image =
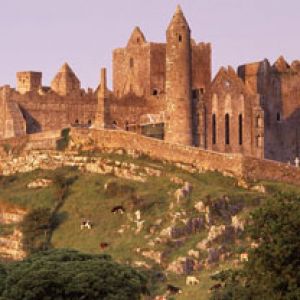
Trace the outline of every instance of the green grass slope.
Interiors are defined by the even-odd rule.
[[[193,185],[193,191],[190,197],[182,201],[178,206],[175,202],[174,210],[186,212],[187,216],[191,217],[199,214],[194,208],[194,204],[209,197],[213,199],[227,195],[232,203],[242,203],[245,208],[242,213],[246,214],[258,204],[271,194],[277,191],[292,191],[300,194],[300,188],[283,184],[263,182],[269,192],[264,194],[244,189],[236,186],[236,180],[213,172],[201,173],[189,173],[173,166],[159,162],[141,158],[136,160],[126,156],[111,155],[109,159],[132,161],[137,165],[154,167],[163,171],[162,177],[148,177],[145,183],[117,178],[110,175],[103,175],[87,173],[82,173],[76,169],[72,168],[50,171],[40,170],[30,173],[0,178],[0,201],[13,204],[28,209],[40,207],[53,207],[55,200],[55,189],[54,185],[41,189],[27,189],[27,184],[38,178],[55,178],[58,173],[66,177],[77,179],[69,187],[68,195],[58,213],[59,224],[52,236],[51,245],[57,248],[71,248],[90,253],[108,253],[116,260],[125,263],[132,263],[136,261],[144,261],[153,266],[153,261],[144,258],[135,249],[149,249],[148,242],[159,236],[160,230],[171,224],[170,203],[175,201],[174,192],[181,186],[171,182],[170,178],[175,176],[189,182]],[[201,282],[198,286],[185,287],[185,276],[173,274],[168,275],[167,282],[183,288],[183,294],[176,296],[176,299],[208,299],[208,289],[211,285],[210,274],[219,269],[227,266],[225,264],[195,273]],[[206,236],[208,230],[204,229],[201,232],[187,236],[183,244],[175,247],[166,243],[157,244],[152,248],[156,251],[165,251],[164,266],[180,256],[186,256],[189,249],[195,249],[196,245]],[[136,225],[132,220],[136,210],[141,210],[141,218],[144,222],[142,232],[136,233]],[[80,225],[83,218],[91,220],[94,228],[81,230]],[[123,215],[111,213],[111,209],[118,205],[123,205],[127,211]],[[151,234],[149,233],[150,227],[155,223],[160,223],[159,230]],[[106,191],[104,187],[107,182],[113,182],[112,188]],[[106,243],[110,245],[104,250],[100,248],[100,243]],[[118,232],[121,228],[126,228],[122,234]],[[164,292],[165,282],[160,289]]]

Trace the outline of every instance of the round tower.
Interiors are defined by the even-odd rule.
[[[190,29],[181,9],[180,6],[178,6],[169,26],[167,30],[166,63],[166,110],[165,133],[165,141],[173,143],[178,143],[186,145],[192,145],[192,129],[191,98],[191,52]]]

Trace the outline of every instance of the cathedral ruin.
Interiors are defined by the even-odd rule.
[[[95,89],[82,90],[79,80],[68,64],[63,65],[51,83],[50,87],[43,86],[41,72],[18,72],[16,88],[5,86],[0,87],[0,139],[4,139],[71,127],[87,127],[111,130],[125,130],[174,143],[225,153],[239,153],[249,156],[286,162],[292,161],[299,156],[300,133],[298,127],[300,120],[300,60],[288,64],[282,56],[273,65],[266,59],[260,62],[242,65],[236,71],[231,67],[221,68],[212,80],[211,45],[207,43],[197,43],[192,38],[188,23],[179,5],[166,31],[166,43],[148,42],[139,27],[134,28],[126,47],[113,50],[113,88],[109,91],[106,81],[106,70],[102,68],[99,86]]]

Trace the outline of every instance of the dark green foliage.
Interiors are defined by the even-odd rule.
[[[0,295],[2,294],[5,289],[5,281],[7,276],[7,272],[4,266],[0,265]]]
[[[219,292],[214,294],[212,299],[220,299],[224,300],[231,299],[272,299],[279,300],[284,299],[295,300],[300,299],[300,237],[299,233],[300,225],[300,198],[294,195],[278,194],[273,199],[269,200],[252,214],[250,224],[247,230],[251,239],[259,245],[257,248],[253,249],[249,252],[249,260],[240,271],[235,271],[229,270],[218,275],[215,279],[220,280],[224,283],[224,288]]]
[[[25,251],[29,253],[33,253],[38,251],[47,249],[48,245],[49,237],[50,233],[53,228],[53,222],[52,213],[50,209],[46,208],[38,208],[32,210],[25,216],[23,221],[20,226],[23,233],[23,246]]]
[[[13,264],[9,269],[5,282],[6,287],[2,294],[4,299],[17,300],[75,300],[79,299],[94,300],[98,299],[109,300],[139,300],[142,294],[147,293],[145,277],[135,270],[129,267],[120,265],[112,261],[109,255],[95,255],[83,254],[73,250],[51,250],[33,255],[24,261]]]
[[[70,139],[70,138],[69,134],[70,130],[69,128],[66,128],[62,130],[61,135],[61,139],[58,140],[56,144],[56,149],[60,151],[64,151],[68,146]]]
[[[0,183],[1,187],[5,188],[9,186],[11,184],[17,180],[17,176],[13,175],[11,176],[0,176]]]

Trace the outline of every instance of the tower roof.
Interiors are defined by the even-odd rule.
[[[64,63],[52,81],[51,86],[52,90],[56,91],[58,94],[65,95],[69,93],[70,91],[75,90],[79,90],[80,88],[80,82],[79,80],[71,68],[67,63]]]
[[[68,63],[65,62],[62,66],[59,71],[59,73],[72,73],[74,74],[73,70],[71,68],[68,64]]]
[[[187,21],[182,10],[181,6],[179,5],[177,5],[175,12],[170,23],[168,27],[169,30],[173,25],[178,24],[184,24],[189,28],[188,22]]]

